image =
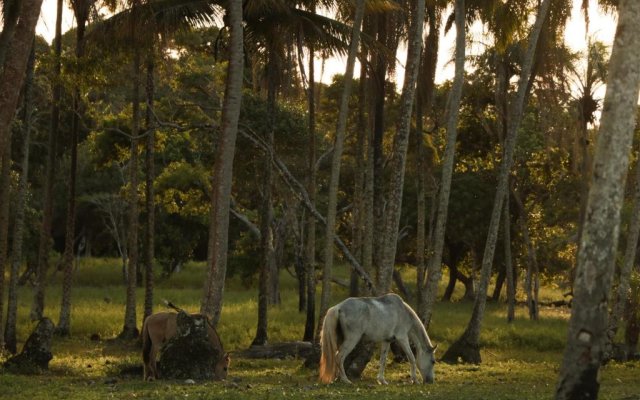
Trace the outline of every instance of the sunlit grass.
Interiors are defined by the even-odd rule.
[[[125,293],[119,260],[81,260],[73,288],[72,337],[63,339],[55,338],[53,346],[54,358],[47,373],[36,376],[23,376],[0,372],[0,399],[78,399],[133,398],[166,399],[184,398],[249,399],[333,399],[337,398],[388,399],[426,398],[433,399],[535,399],[552,398],[565,342],[569,311],[565,308],[541,308],[540,321],[529,321],[526,308],[519,306],[516,310],[516,321],[507,324],[505,302],[488,302],[481,335],[483,365],[436,365],[436,385],[409,385],[409,365],[388,362],[386,374],[390,386],[380,386],[375,383],[378,365],[377,357],[365,369],[362,379],[351,386],[338,383],[328,386],[317,383],[317,371],[304,368],[301,360],[248,360],[233,356],[229,379],[225,382],[201,382],[191,385],[176,381],[147,383],[138,374],[120,376],[121,370],[141,367],[140,346],[136,343],[124,343],[113,340],[123,328]],[[223,311],[218,329],[226,349],[234,353],[249,346],[255,334],[257,318],[257,291],[255,287],[245,287],[240,279],[232,278],[226,285]],[[162,299],[168,299],[183,308],[194,312],[199,309],[205,267],[200,263],[187,263],[181,272],[157,281],[154,304],[156,310],[165,310]],[[288,273],[282,272],[282,304],[269,308],[269,340],[273,342],[301,340],[306,316],[298,311],[296,281]],[[455,301],[437,304],[429,333],[433,341],[439,344],[439,355],[462,333],[469,319],[472,307],[471,302]],[[611,363],[602,370],[601,399],[637,399],[640,394],[639,363],[623,364]],[[31,288],[20,288],[18,336],[23,342],[35,325],[28,319],[32,297]],[[58,319],[60,298],[60,277],[58,273],[46,293],[47,314],[55,323]],[[553,287],[543,290],[545,298],[556,300],[562,298],[562,293]],[[402,269],[405,282],[412,283],[415,278],[414,269],[406,267]],[[346,289],[334,286],[333,304],[346,296]],[[138,320],[142,317],[143,288],[138,290]],[[342,279],[348,276],[346,268],[339,267],[335,270]],[[461,299],[462,289],[456,291],[453,299]],[[91,341],[90,336],[98,334],[101,340]]]

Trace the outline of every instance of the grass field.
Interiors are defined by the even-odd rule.
[[[120,375],[123,368],[141,365],[140,348],[135,344],[111,340],[122,330],[125,294],[118,260],[82,260],[76,276],[72,302],[72,337],[65,339],[55,338],[53,348],[54,358],[47,373],[35,376],[14,375],[0,369],[0,399],[197,399],[201,398],[240,399],[336,399],[398,399],[417,398],[440,399],[533,399],[552,398],[566,336],[568,309],[541,309],[541,321],[529,321],[524,308],[517,309],[517,321],[506,324],[506,307],[501,303],[488,305],[481,336],[483,365],[436,365],[436,383],[432,385],[409,385],[409,365],[389,362],[386,375],[390,385],[381,387],[375,383],[377,361],[370,363],[361,380],[353,385],[336,384],[324,385],[317,382],[317,371],[303,368],[301,360],[254,360],[233,358],[227,381],[186,383],[181,381],[143,382],[141,375]],[[246,350],[255,334],[257,290],[245,287],[236,279],[230,279],[225,294],[225,305],[218,330],[227,351]],[[271,342],[299,340],[303,334],[304,315],[297,312],[296,282],[286,271],[282,273],[282,305],[269,309],[269,338]],[[186,309],[197,311],[202,291],[203,264],[188,264],[182,272],[157,283],[155,298],[156,310],[163,310],[162,299],[168,299]],[[601,370],[601,399],[640,399],[640,363],[610,363]],[[438,303],[429,334],[442,352],[462,332],[469,318],[472,304],[464,302]],[[28,319],[32,295],[29,288],[21,288],[19,309],[19,340],[24,341],[34,326]],[[47,315],[57,323],[60,298],[60,276],[56,276],[47,293]],[[548,287],[542,293],[543,297],[559,299],[561,293]],[[336,288],[333,293],[335,302],[345,297],[344,289]],[[90,341],[91,334],[99,334],[101,341]],[[404,275],[411,280],[411,270],[406,270]],[[139,289],[138,298],[142,304],[143,292]]]

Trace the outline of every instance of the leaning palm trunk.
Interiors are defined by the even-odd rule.
[[[58,326],[55,331],[59,335],[67,337],[70,333],[71,303],[71,292],[74,256],[76,213],[77,160],[78,156],[77,151],[81,110],[80,109],[80,90],[77,86],[74,91],[72,124],[71,135],[71,154],[68,191],[66,224],[65,247],[63,255],[63,268],[64,274],[63,278],[61,308]],[[88,18],[89,7],[89,2],[75,2],[75,13],[78,24],[76,32],[76,61],[80,61],[84,53],[84,35]]]
[[[455,5],[456,36],[455,59],[455,76],[448,102],[449,106],[447,112],[447,136],[442,169],[442,176],[439,193],[432,252],[427,268],[427,281],[423,293],[422,307],[420,307],[422,312],[421,318],[427,327],[429,326],[438,292],[438,286],[442,276],[442,260],[451,183],[455,158],[455,146],[457,135],[457,128],[459,108],[464,80],[465,46],[465,0],[456,0]]]
[[[233,169],[233,163],[242,95],[243,61],[243,45],[242,4],[238,1],[228,2],[227,11],[231,28],[230,39],[230,56],[223,109],[221,136],[217,145],[213,175],[211,212],[207,262],[208,270],[204,286],[204,292],[200,312],[212,318],[214,326],[218,323],[222,306],[224,284],[226,273],[226,266],[228,239],[229,209]]]
[[[400,102],[400,107],[402,111],[391,157],[390,164],[391,177],[389,182],[388,195],[384,221],[384,234],[385,242],[383,253],[382,269],[380,273],[378,290],[382,293],[390,291],[396,255],[398,231],[401,211],[406,159],[417,78],[423,41],[422,37],[425,6],[424,0],[418,0],[414,12],[407,57],[405,76]]]
[[[469,323],[464,333],[444,354],[443,359],[448,362],[456,362],[460,358],[463,362],[480,363],[481,359],[479,349],[479,342],[480,330],[486,304],[486,295],[491,273],[492,266],[497,240],[503,205],[507,194],[509,173],[512,165],[518,130],[521,122],[528,87],[527,83],[532,72],[533,61],[539,36],[550,7],[551,0],[544,0],[541,4],[531,33],[520,76],[517,94],[508,122],[507,136],[505,139],[504,158],[501,164],[496,193],[483,257],[479,283],[474,304],[473,312]]]
[[[348,111],[348,101],[350,96],[356,55],[359,47],[360,31],[363,19],[365,4],[364,0],[357,0],[356,9],[344,80],[344,85],[341,99],[332,159],[329,187],[324,250],[325,262],[323,268],[322,291],[319,318],[316,337],[318,336],[324,317],[328,309],[331,296],[331,284],[334,248],[334,234],[336,217],[337,199],[342,154],[346,128]]]
[[[619,20],[610,60],[606,92],[600,129],[597,140],[594,161],[594,171],[592,175],[582,236],[578,253],[572,313],[569,325],[568,339],[559,376],[556,399],[597,399],[599,388],[599,370],[607,337],[608,302],[613,274],[620,223],[620,212],[624,197],[624,189],[636,118],[638,95],[640,88],[640,1],[620,1]]]
[[[35,46],[32,46],[27,75],[25,82],[24,97],[24,120],[22,160],[21,163],[21,172],[17,195],[13,236],[11,262],[11,266],[9,278],[8,293],[7,316],[4,332],[5,348],[13,354],[17,352],[17,339],[16,334],[18,299],[18,283],[19,271],[22,259],[22,249],[24,236],[25,220],[26,197],[27,193],[28,179],[30,140],[32,121],[33,107],[33,81],[35,58]]]

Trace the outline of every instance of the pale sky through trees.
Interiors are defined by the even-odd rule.
[[[590,0],[590,32],[593,38],[602,41],[609,47],[613,41],[616,25],[615,16],[603,14],[598,6],[596,0]],[[581,0],[575,0],[571,18],[566,28],[565,37],[569,47],[576,51],[586,49],[586,43],[584,17],[580,9]],[[445,36],[443,31],[441,37],[441,54],[438,64],[436,82],[440,83],[453,77],[453,63],[451,62],[455,37],[455,26]],[[56,0],[44,0],[42,12],[36,31],[50,42],[54,36],[55,24]],[[327,60],[324,67],[324,75],[320,76],[322,69],[319,60],[316,66],[316,79],[326,83],[331,82],[332,75],[344,73],[346,63],[345,58]],[[485,32],[480,24],[475,24],[471,30],[475,42],[467,52],[471,55],[480,53],[485,45],[491,44],[482,39]],[[404,77],[404,64],[406,57],[406,48],[402,48],[398,53],[399,64],[396,70],[396,86],[400,88]],[[63,31],[70,29],[74,24],[72,11],[66,8],[63,15]],[[357,78],[359,71],[359,64],[356,64],[355,74]],[[601,88],[602,95],[597,97],[604,97],[604,88]]]

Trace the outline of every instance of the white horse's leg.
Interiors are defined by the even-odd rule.
[[[386,362],[386,358],[390,347],[390,343],[384,340],[381,344],[379,372],[377,378],[377,382],[382,385],[387,385],[388,383],[384,377],[384,373]]]
[[[338,351],[338,358],[340,374],[340,379],[345,383],[351,383],[346,374],[344,367],[344,363],[347,357],[355,347],[360,339],[360,336],[354,335],[347,337],[341,345]]]
[[[411,369],[411,375],[413,383],[419,383],[416,373],[416,361],[413,352],[412,352],[408,338],[404,337],[406,338],[398,339],[399,346],[400,345],[408,359],[410,363]]]

